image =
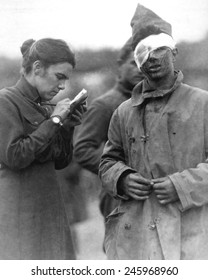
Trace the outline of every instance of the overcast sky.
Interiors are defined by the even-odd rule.
[[[16,56],[20,56],[19,48],[24,40],[29,38],[38,39],[46,37],[62,38],[72,45],[74,49],[86,47],[98,48],[103,47],[121,47],[131,34],[130,22],[138,3],[139,3],[151,9],[164,19],[172,24],[174,39],[178,42],[182,40],[191,41],[201,40],[208,33],[208,0],[0,0],[0,55],[5,54],[12,57]]]

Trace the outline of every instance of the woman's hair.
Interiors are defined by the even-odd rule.
[[[22,67],[27,75],[31,70],[32,68],[32,65],[35,61],[40,60],[44,67],[49,67],[50,65],[67,62],[71,64],[74,69],[75,65],[75,56],[65,41],[58,39],[46,38],[44,38],[37,41],[30,39],[26,40],[22,45],[20,49],[23,57],[22,66]]]

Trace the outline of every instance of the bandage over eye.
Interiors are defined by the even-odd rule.
[[[140,41],[137,45],[134,52],[134,58],[138,68],[140,69],[140,68],[147,60],[151,52],[161,47],[167,47],[171,49],[172,50],[174,49],[176,44],[171,36],[164,33],[162,33],[155,35],[151,35]]]

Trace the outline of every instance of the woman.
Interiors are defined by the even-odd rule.
[[[69,225],[67,221],[60,190],[55,173],[55,169],[61,169],[67,166],[71,160],[72,154],[72,142],[74,126],[80,124],[82,115],[86,109],[85,105],[79,105],[76,110],[70,113],[70,99],[67,98],[57,103],[55,107],[45,105],[61,90],[65,89],[65,83],[75,65],[74,55],[68,46],[64,41],[49,38],[45,38],[37,41],[28,40],[23,43],[21,50],[23,56],[22,69],[22,76],[14,87],[4,89],[0,91],[0,210],[0,259],[75,259]]]

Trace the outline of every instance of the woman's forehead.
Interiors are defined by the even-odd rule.
[[[62,62],[64,63],[53,64],[48,67],[48,70],[54,72],[62,73],[66,75],[67,74],[68,76],[71,71],[72,73],[73,67],[70,63],[66,62]]]

